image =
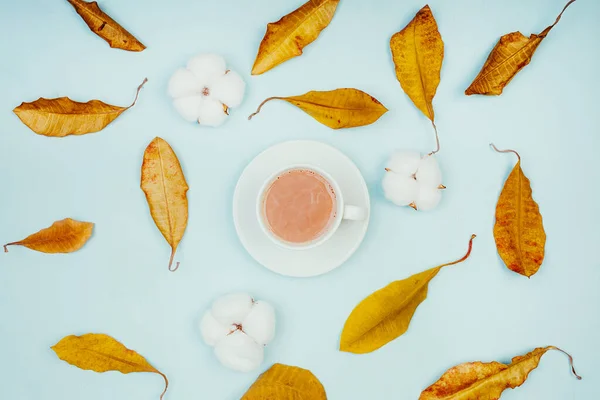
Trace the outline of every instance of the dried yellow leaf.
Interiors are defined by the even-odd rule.
[[[565,10],[574,0],[570,0],[563,9],[553,24],[549,26],[543,31],[539,35],[533,34],[528,38],[520,32],[512,32],[501,37],[499,41],[491,52],[481,70],[475,79],[465,91],[466,95],[478,94],[487,95],[500,95],[503,91],[504,87],[510,82],[519,71],[529,64],[537,48],[545,38],[553,27],[557,24]]]
[[[498,252],[507,267],[513,271],[528,277],[534,275],[539,269],[544,258],[546,238],[541,214],[538,205],[533,198],[529,179],[524,174],[521,168],[521,160],[519,154],[513,150],[499,150],[492,145],[497,152],[512,152],[517,155],[518,161],[508,177],[500,194],[496,208],[496,221],[494,227],[494,236]]]
[[[263,101],[259,106],[256,112],[250,115],[248,119],[259,113],[264,104],[274,99],[283,100],[298,107],[311,116],[319,122],[333,129],[348,128],[362,126],[372,124],[388,111],[378,100],[366,93],[357,89],[347,88],[342,88],[330,91],[311,91],[305,94],[297,96],[281,97],[270,97]]]
[[[20,120],[37,134],[54,137],[63,137],[69,135],[81,135],[100,131],[127,110],[135,105],[140,91],[148,79],[144,80],[137,90],[135,98],[131,105],[124,107],[110,105],[98,100],[92,100],[85,103],[77,102],[65,97],[50,99],[41,98],[31,103],[24,102],[13,110]]]
[[[422,111],[425,116],[434,122],[434,112],[432,102],[440,81],[440,75],[444,54],[444,45],[435,19],[428,4],[420,10],[409,24],[399,32],[393,35],[390,41],[390,46],[397,78],[403,90],[410,98],[418,109]]]
[[[358,354],[368,353],[378,349],[405,333],[418,306],[427,298],[428,284],[438,273],[443,267],[459,263],[467,259],[471,253],[473,240],[476,235],[471,235],[467,252],[461,259],[422,272],[400,281],[395,281],[370,295],[357,305],[348,318],[343,329],[340,342],[340,350]]]
[[[155,368],[142,356],[136,352],[127,348],[115,339],[105,334],[93,334],[92,333],[79,336],[72,335],[63,338],[56,345],[52,346],[52,349],[60,359],[81,369],[94,371],[100,373],[110,371],[118,371],[124,374],[142,372],[155,373],[161,375],[165,381],[165,388],[159,399],[162,399],[168,388],[168,381],[166,376]]]
[[[328,26],[336,10],[339,0],[310,0],[292,13],[286,15],[276,22],[267,24],[267,31],[261,42],[252,70],[252,75],[259,75],[290,59],[301,55],[303,48],[316,40],[322,30]]]
[[[443,374],[440,379],[421,393],[419,400],[479,400],[483,399],[490,400],[498,400],[505,389],[509,388],[513,389],[523,384],[531,371],[538,367],[541,357],[549,350],[556,350],[562,352],[568,356],[573,374],[579,379],[582,379],[575,371],[572,357],[562,350],[553,346],[538,348],[522,356],[514,357],[509,365],[497,362],[484,363],[480,362],[472,362],[461,364],[450,369]]]
[[[151,215],[156,225],[172,249],[169,265],[169,270],[174,271],[178,268],[179,262],[173,270],[171,268],[177,247],[182,238],[187,226],[188,214],[188,203],[187,196],[188,186],[178,159],[176,155],[168,143],[157,136],[146,148],[144,155],[141,172],[141,188],[144,192],[149,206]]]
[[[15,245],[20,245],[36,251],[47,253],[70,253],[79,250],[88,240],[92,234],[94,224],[89,222],[82,222],[67,218],[53,223],[50,227],[41,230],[31,235],[20,241],[8,243],[4,247],[4,251],[8,253],[8,246]]]
[[[316,377],[308,370],[297,367],[280,364],[274,364],[271,368],[259,376],[259,377],[243,396],[240,400],[265,400],[269,399],[278,400],[326,400],[327,398],[324,387]]]
[[[117,48],[129,51],[138,52],[143,51],[146,47],[130,33],[100,9],[96,1],[88,2],[81,0],[66,0],[72,5],[88,26],[90,30],[103,39],[113,48]]]

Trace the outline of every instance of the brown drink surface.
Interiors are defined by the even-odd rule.
[[[294,169],[284,173],[277,178],[265,192],[263,210],[265,219],[268,227],[274,235],[285,241],[293,243],[303,243],[311,241],[317,238],[326,231],[335,216],[336,205],[335,194],[330,184],[319,174],[306,169]]]

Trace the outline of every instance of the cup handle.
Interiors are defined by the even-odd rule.
[[[367,214],[366,209],[361,207],[350,205],[345,205],[344,208],[343,219],[356,221],[360,221],[366,219]]]

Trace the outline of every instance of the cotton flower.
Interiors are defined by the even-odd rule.
[[[275,333],[275,310],[268,302],[254,300],[248,293],[237,293],[223,296],[213,302],[212,306],[203,316],[200,322],[200,331],[205,343],[212,347],[218,360],[225,366],[231,369],[243,372],[247,372],[257,369],[263,361],[264,355],[264,347],[273,340]]]
[[[441,191],[446,188],[442,183],[442,177],[440,169],[435,156],[431,154],[423,156],[420,153],[412,151],[397,151],[390,157],[382,183],[383,188],[386,198],[399,206],[410,206],[416,210],[427,211],[436,207],[439,203],[441,199]]]
[[[182,117],[188,121],[215,127],[221,125],[226,119],[229,114],[229,109],[238,107],[242,101],[245,89],[245,83],[237,72],[226,69],[226,62],[221,56],[214,54],[200,54],[190,60],[185,68],[179,68],[170,79],[168,86],[168,93],[173,99],[173,104]]]

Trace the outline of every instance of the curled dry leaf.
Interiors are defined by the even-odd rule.
[[[290,59],[301,55],[303,48],[316,40],[322,30],[328,26],[335,13],[339,0],[310,0],[292,13],[286,15],[276,22],[267,24],[267,31],[261,42],[252,70],[252,75],[259,75]]]
[[[313,373],[308,370],[297,367],[280,364],[274,364],[271,368],[259,376],[259,377],[243,396],[240,400],[264,400],[268,399],[287,400],[297,400],[301,399],[320,400],[326,400],[327,398],[325,390],[323,386]]]
[[[519,154],[513,150],[499,150],[492,144],[491,146],[498,152],[511,152],[517,155],[518,161],[508,177],[500,194],[496,208],[496,221],[494,227],[494,235],[498,253],[508,268],[522,275],[529,277],[535,274],[539,269],[544,258],[546,235],[544,230],[542,218],[538,205],[533,198],[529,179],[524,174],[521,168],[521,160]]]
[[[510,82],[519,71],[529,64],[537,48],[550,31],[558,22],[566,9],[574,0],[570,0],[563,9],[553,24],[544,29],[539,35],[533,34],[528,38],[520,32],[513,32],[502,36],[491,52],[478,75],[465,92],[466,95],[480,94],[485,95],[500,95],[503,91],[504,87]]]
[[[142,356],[136,352],[127,348],[122,344],[110,336],[103,334],[96,334],[91,333],[80,336],[73,335],[65,337],[52,347],[52,349],[60,359],[81,369],[94,371],[100,373],[110,371],[118,371],[124,374],[140,372],[155,373],[161,375],[165,382],[165,388],[159,399],[162,399],[168,388],[168,380],[166,376],[155,368]]]
[[[135,105],[140,91],[148,79],[144,79],[137,89],[134,101],[127,107],[114,106],[98,100],[92,100],[85,103],[77,102],[65,97],[50,99],[41,98],[31,103],[24,102],[13,110],[20,120],[37,134],[53,137],[63,137],[69,135],[81,135],[100,131],[127,110]]]
[[[248,119],[258,114],[264,104],[274,99],[283,100],[298,107],[311,116],[319,122],[333,129],[348,128],[362,126],[371,124],[378,120],[382,115],[388,111],[378,100],[366,93],[357,89],[347,88],[343,88],[330,91],[311,91],[305,94],[297,96],[281,97],[271,97],[262,102],[255,113],[251,114]]]
[[[88,26],[90,30],[103,39],[112,47],[134,52],[138,52],[143,51],[146,47],[130,33],[100,9],[96,1],[88,2],[81,0],[66,0],[72,5]]]
[[[4,245],[4,251],[8,253],[8,246],[17,245],[23,246],[36,251],[47,253],[70,253],[79,250],[88,240],[92,234],[94,224],[89,222],[82,222],[67,218],[53,223],[50,227],[41,230],[29,236],[22,240]]]
[[[405,333],[417,308],[427,297],[429,283],[443,267],[459,263],[467,259],[471,253],[473,240],[476,235],[472,235],[469,242],[467,253],[460,259],[422,272],[400,281],[395,281],[367,297],[356,306],[348,318],[343,329],[340,342],[340,350],[358,354],[368,353],[378,349]]]
[[[146,148],[144,155],[141,172],[141,188],[144,192],[149,206],[151,215],[156,225],[172,249],[169,265],[169,270],[174,271],[178,268],[179,262],[173,270],[172,267],[173,261],[177,247],[183,236],[187,225],[188,213],[188,205],[187,196],[188,186],[178,159],[176,155],[168,143],[157,136]]]
[[[444,45],[435,19],[428,5],[422,8],[405,28],[393,35],[390,41],[390,46],[397,78],[404,92],[408,95],[415,105],[426,117],[430,119],[436,131],[437,150],[433,153],[439,151],[439,142],[437,138],[437,131],[434,121],[434,112],[432,102],[440,81],[440,75],[444,54]]]
[[[450,369],[443,374],[440,379],[421,393],[419,400],[444,400],[448,399],[473,400],[498,400],[505,389],[509,388],[513,389],[523,384],[531,371],[538,367],[541,357],[549,350],[557,350],[567,355],[574,375],[579,379],[582,379],[576,372],[573,366],[573,359],[568,353],[554,346],[538,348],[522,356],[515,356],[509,365],[497,362],[472,362],[461,364]]]

